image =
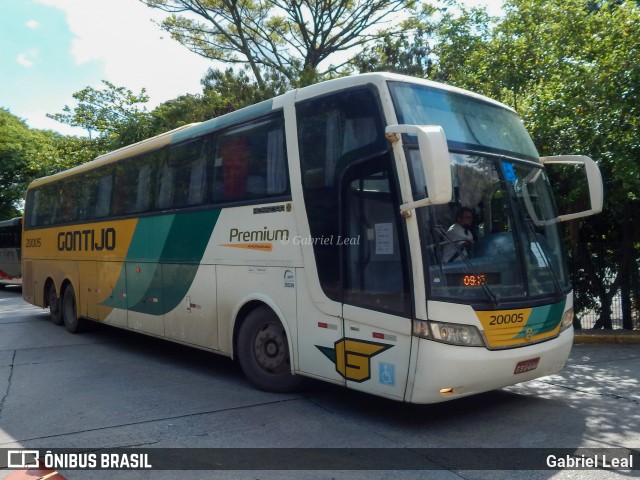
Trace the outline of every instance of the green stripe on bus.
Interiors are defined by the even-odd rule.
[[[208,210],[204,211],[139,218],[127,255],[125,267],[121,273],[114,290],[127,292],[126,298],[110,298],[104,301],[102,305],[153,315],[162,315],[174,309],[185,296],[192,284],[214,228],[220,214],[220,210]]]
[[[533,308],[526,324],[515,338],[526,338],[528,328],[533,330],[530,334],[535,335],[551,331],[557,327],[562,318],[565,306],[565,299],[555,304],[538,307]]]

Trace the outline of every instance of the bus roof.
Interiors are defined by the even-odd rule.
[[[0,228],[15,226],[20,225],[22,221],[22,217],[17,217],[12,219],[1,221],[0,222]]]
[[[282,95],[211,119],[203,122],[189,124],[99,156],[93,160],[65,171],[35,180],[30,184],[29,188],[41,185],[128,157],[157,149],[175,143],[186,141],[214,131],[223,127],[242,122],[265,114],[274,109],[281,107],[287,97],[293,96],[295,102],[360,85],[373,84],[381,87],[388,81],[396,81],[423,85],[464,95],[513,111],[511,108],[495,100],[467,90],[428,80],[397,74],[385,72],[360,74],[332,79],[289,92]]]

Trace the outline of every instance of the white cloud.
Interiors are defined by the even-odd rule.
[[[103,62],[106,79],[118,86],[124,86],[137,93],[145,87],[153,105],[185,93],[195,93],[201,91],[200,80],[212,62],[200,57],[169,38],[152,20],[160,21],[162,12],[147,7],[137,0],[51,0],[40,0],[38,2],[62,9],[66,14],[68,25],[75,38],[72,43],[72,56],[79,65],[94,61]],[[96,79],[95,87],[100,87],[100,79]]]
[[[16,58],[17,63],[26,68],[32,68],[35,64],[35,60],[38,56],[38,52],[35,48],[26,52],[20,53]]]
[[[37,29],[39,26],[40,25],[38,21],[36,20],[28,20],[25,25],[30,29]]]

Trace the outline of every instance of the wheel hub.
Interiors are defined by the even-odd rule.
[[[266,370],[273,372],[288,370],[288,366],[286,363],[286,338],[280,326],[270,324],[258,332],[256,337],[255,348],[256,358],[261,367]]]

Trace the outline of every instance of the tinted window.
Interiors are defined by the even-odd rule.
[[[279,113],[235,127],[132,157],[31,190],[28,197],[26,218],[28,227],[44,226],[173,209],[228,202],[260,200],[289,194],[289,189],[283,114]]]
[[[376,96],[370,89],[357,89],[303,102],[297,105],[298,135],[301,157],[304,196],[320,283],[326,295],[334,300],[366,306],[394,312],[406,311],[408,307],[407,280],[402,267],[397,219],[394,213],[398,208],[398,203],[390,188],[389,172],[391,168],[391,159]],[[382,245],[382,240],[375,236],[376,229],[394,237],[387,244],[388,250],[377,256],[372,254],[372,245]],[[343,239],[350,244],[341,246],[335,239]]]
[[[211,187],[213,201],[239,201],[283,195],[289,192],[283,122],[281,118],[270,118],[257,121],[225,131],[217,138],[216,145],[213,178]]]
[[[337,176],[349,162],[377,152],[385,151],[387,147],[376,97],[369,89],[341,93],[302,103],[297,106],[298,133],[303,172],[303,183],[306,188],[332,188],[337,181]]]
[[[207,165],[211,160],[211,142],[209,138],[200,138],[188,142],[172,146],[160,163],[158,198],[157,205],[159,209],[166,209],[200,205],[205,203],[205,197],[207,178]]]

